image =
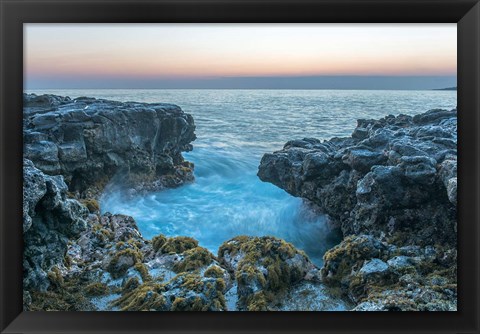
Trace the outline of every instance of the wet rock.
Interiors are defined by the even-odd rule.
[[[125,289],[121,297],[111,302],[111,305],[118,308],[123,311],[222,311],[226,310],[225,299],[224,295],[225,289],[225,282],[221,279],[206,277],[196,274],[181,274],[176,276],[166,284],[159,283],[154,281],[145,283],[132,289]]]
[[[323,284],[318,282],[306,281],[305,280],[292,286],[277,305],[272,306],[272,309],[276,311],[347,311],[352,308],[350,304],[343,299],[336,295]]]
[[[455,310],[457,306],[456,295],[457,284],[456,279],[456,260],[441,264],[441,259],[446,257],[450,253],[449,249],[427,247],[423,248],[410,246],[400,247],[380,241],[370,235],[350,236],[346,238],[337,246],[327,252],[324,257],[325,264],[321,271],[323,280],[328,286],[339,287],[345,296],[349,298],[356,306],[353,310],[359,311],[406,310]]]
[[[457,205],[457,161],[456,156],[450,156],[444,160],[440,166],[440,177],[443,183],[447,190],[447,194],[449,199],[452,204]]]
[[[183,112],[178,106],[158,103],[152,104],[129,102],[125,103],[91,98],[81,98],[73,99],[51,95],[24,94],[24,156],[33,161],[36,167],[48,174],[62,174],[71,192],[76,192],[82,197],[97,197],[109,181],[116,177],[116,183],[138,192],[149,191],[178,186],[193,179],[193,164],[183,160],[181,152],[192,150],[191,142],[196,139],[194,132],[195,126],[192,116]]]
[[[364,311],[399,310],[456,310],[456,246],[457,138],[456,111],[434,110],[412,117],[404,115],[395,116],[391,115],[378,120],[359,120],[351,138],[336,138],[322,142],[310,139],[289,141],[280,151],[263,155],[258,174],[261,180],[277,185],[293,195],[305,198],[313,202],[342,229],[344,240],[325,254],[321,275],[322,281],[329,286],[339,288],[344,296],[357,305],[354,310]]]
[[[271,237],[254,237],[240,236],[224,243],[219,250],[219,262],[228,269],[236,279],[238,299],[237,307],[241,310],[267,310],[271,308],[277,298],[294,284],[306,279],[316,279],[318,270],[310,261],[303,252],[296,250],[290,243]]]
[[[357,234],[391,235],[408,229],[419,243],[423,238],[424,243],[445,242],[456,243],[456,145],[457,139],[456,110],[433,110],[413,117],[403,115],[395,116],[391,115],[378,120],[359,120],[351,138],[336,138],[322,142],[310,139],[289,141],[281,151],[265,154],[260,163],[258,174],[261,180],[275,184],[295,196],[303,197],[317,204],[323,212],[329,215],[341,225],[344,235]]]
[[[412,266],[413,262],[414,262],[411,257],[403,256],[396,256],[388,260],[388,266],[394,270],[403,269]]]
[[[324,281],[333,285],[339,285],[346,286],[349,282],[345,281],[346,276],[347,278],[354,272],[361,269],[365,260],[376,259],[383,258],[384,254],[388,254],[390,251],[387,245],[386,245],[370,235],[361,235],[359,236],[350,236],[344,239],[341,243],[330,250],[324,255],[324,265],[321,270],[322,277]]]
[[[349,149],[346,154],[342,159],[345,163],[355,170],[362,172],[366,172],[370,171],[371,167],[382,164],[387,161],[387,157],[384,152],[373,151],[368,149],[362,148],[355,148],[353,149]]]
[[[35,167],[31,161],[24,159],[23,171],[24,177],[23,214],[24,260],[24,288],[44,291],[49,287],[51,282],[48,278],[48,272],[56,265],[63,262],[67,249],[67,245],[70,239],[79,236],[82,231],[86,230],[86,219],[89,212],[82,204],[75,200],[67,198],[67,187],[63,180],[62,176],[48,176]]]
[[[167,238],[161,234],[150,241],[143,238],[133,218],[125,215],[106,213],[102,215],[97,201],[99,193],[108,184],[123,183],[129,194],[178,186],[193,179],[193,164],[183,160],[180,152],[192,149],[190,143],[195,139],[193,119],[176,106],[161,104],[124,103],[88,98],[71,99],[50,95],[25,95],[24,126],[25,155],[34,161],[25,160],[24,225],[26,248],[24,263],[25,273],[24,310],[46,310],[205,311],[286,309],[290,306],[281,302],[287,293],[292,299],[299,298],[308,290],[311,296],[320,296],[326,291],[318,270],[303,253],[284,241],[272,237],[256,238],[239,237],[224,243],[218,258],[189,237]],[[328,160],[322,155],[334,151],[336,143],[321,149],[321,154],[307,154],[304,179],[317,177],[316,169]],[[311,309],[341,309],[349,307],[338,297],[334,303],[313,303],[312,297],[304,305],[311,304]],[[320,145],[318,140],[306,139],[297,144],[307,149]],[[292,155],[299,159],[306,158],[300,146]],[[227,303],[226,293],[235,293],[234,302]],[[323,167],[339,171],[341,166],[327,164]],[[350,178],[349,185],[357,182]]]
[[[366,262],[365,263],[358,272],[361,274],[366,278],[370,277],[374,275],[382,275],[388,272],[389,268],[389,266],[383,261],[379,259],[375,258],[371,260]]]

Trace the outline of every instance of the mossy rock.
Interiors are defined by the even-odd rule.
[[[197,297],[192,298],[186,299],[188,298],[177,297],[179,298],[175,298],[172,304],[172,311],[208,311],[208,307],[202,299],[203,298]]]
[[[162,248],[165,243],[166,243],[167,239],[164,235],[160,234],[161,235],[156,236],[153,238],[152,239],[152,246],[154,251],[157,252]]]
[[[117,307],[122,311],[147,311],[151,310],[162,311],[213,311],[226,310],[226,306],[224,294],[226,289],[226,285],[223,279],[207,278],[199,276],[198,273],[190,273],[186,274],[179,274],[166,284],[151,281],[138,285],[138,279],[130,278],[123,288],[122,296],[111,303],[111,307]]]
[[[179,254],[191,249],[198,247],[198,241],[190,237],[185,237],[182,236],[178,237],[168,238],[159,249],[162,254],[167,254],[172,253]],[[161,241],[156,241],[159,242]]]
[[[168,310],[166,298],[162,295],[165,289],[163,284],[152,282],[148,282],[139,286],[132,290],[128,289],[124,289],[125,293],[122,296],[111,303],[111,306],[120,308],[121,311],[163,311]]]
[[[94,296],[99,296],[104,295],[108,293],[108,286],[105,284],[100,282],[96,282],[90,284],[85,287],[85,291],[87,295]]]
[[[140,286],[140,282],[138,278],[134,276],[135,277],[130,277],[128,278],[123,286],[122,291],[123,293],[130,292],[139,287]]]
[[[267,311],[269,310],[268,306],[271,301],[267,297],[263,291],[261,291],[247,297],[245,301],[245,303],[247,306],[247,310],[250,311]]]
[[[143,282],[147,282],[152,280],[152,277],[149,272],[148,269],[144,263],[136,263],[134,267],[135,270],[139,273],[141,277]]]
[[[117,278],[125,274],[127,270],[143,260],[143,256],[142,253],[135,249],[129,248],[125,249],[115,253],[108,264],[106,270],[111,273],[113,277]]]
[[[223,278],[225,273],[223,269],[220,267],[216,265],[211,265],[204,273],[204,277],[221,278]]]
[[[326,283],[334,285],[342,285],[346,277],[348,277],[354,270],[358,270],[365,260],[369,260],[373,258],[378,258],[386,260],[388,253],[387,247],[373,237],[368,235],[362,235],[358,236],[354,235],[347,237],[338,245],[326,252],[324,256],[324,266],[322,269],[322,277]]]
[[[231,257],[241,252],[245,255],[244,259],[246,262],[253,263],[264,257],[272,256],[281,258],[283,261],[293,257],[297,254],[307,257],[304,252],[296,249],[293,245],[275,237],[260,237],[238,236],[222,244],[219,249],[219,257],[223,257],[227,251]]]
[[[110,230],[105,228],[102,224],[98,223],[97,223],[92,226],[92,230],[94,234],[101,243],[101,244],[105,245],[114,239],[114,233]]]
[[[193,310],[215,311],[226,310],[226,303],[224,294],[226,291],[226,284],[223,278],[208,278],[199,276],[197,273],[184,273],[176,276],[168,285],[172,284],[172,287],[179,287],[182,292],[180,296],[176,296],[175,301],[178,298],[183,298],[185,299],[172,304],[172,310]],[[192,298],[190,292],[195,293],[195,298]]]
[[[220,262],[235,271],[235,277],[238,284],[239,304],[241,309],[264,310],[278,297],[284,294],[292,285],[304,278],[308,271],[314,269],[314,265],[309,260],[303,251],[298,250],[291,244],[275,237],[256,237],[240,236],[221,244],[219,251]],[[237,259],[232,262],[233,257]]]
[[[100,211],[100,206],[97,200],[93,199],[83,199],[79,201],[86,206],[90,213],[96,213]]]
[[[211,301],[207,301],[197,295],[196,297],[190,298],[185,298],[181,297],[175,298],[172,304],[171,311],[218,311],[225,310],[225,304],[224,300],[217,298]]]
[[[197,270],[208,265],[212,263],[214,256],[206,249],[202,247],[196,247],[186,251],[182,254],[183,258],[182,260],[174,264],[173,269],[177,273]]]
[[[64,278],[62,284],[51,285],[48,290],[44,292],[36,291],[30,291],[31,301],[28,307],[27,311],[94,311],[96,308],[87,297],[86,286],[84,282],[77,278],[69,278],[71,279]]]
[[[64,279],[61,272],[59,268],[55,266],[54,268],[53,266],[47,274],[47,276],[51,284],[52,284],[56,287],[62,287],[64,284]]]

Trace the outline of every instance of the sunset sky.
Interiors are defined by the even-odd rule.
[[[300,81],[315,78],[328,82],[328,77],[341,76],[348,80],[352,77],[384,77],[390,81],[400,76],[415,76],[417,80],[441,80],[444,85],[452,82],[455,86],[457,57],[456,24],[371,24],[367,25],[323,24],[105,24],[25,24],[24,31],[25,88],[164,88],[171,84],[175,88],[203,88],[207,83],[228,86],[228,82],[242,82],[246,87],[262,80],[266,85],[293,77]]]

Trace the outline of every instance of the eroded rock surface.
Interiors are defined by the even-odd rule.
[[[78,200],[66,198],[67,188],[61,176],[49,176],[36,169],[30,161],[25,160],[25,221],[28,226],[24,235],[26,246],[25,253],[24,310],[69,310],[182,311],[272,310],[292,310],[291,299],[300,309],[321,310],[349,309],[350,305],[339,298],[331,300],[325,287],[320,281],[321,274],[304,253],[285,241],[271,237],[254,237],[240,236],[226,242],[220,247],[218,257],[199,245],[197,240],[189,237],[167,238],[161,234],[149,241],[143,238],[133,218],[127,215],[90,213]],[[317,297],[324,299],[314,302]]]
[[[325,282],[342,288],[345,294],[357,305],[357,310],[456,310],[456,262],[457,228],[456,213],[457,173],[457,110],[433,110],[415,116],[390,116],[377,120],[358,120],[357,127],[349,138],[335,138],[325,141],[309,138],[287,142],[282,150],[269,154],[265,154],[260,163],[258,176],[264,181],[273,183],[295,196],[302,197],[317,204],[336,224],[340,225],[345,238],[341,244],[326,253],[322,276]]]
[[[324,295],[324,286],[319,282],[320,272],[305,255],[290,244],[272,237],[259,238],[239,237],[224,243],[218,257],[199,245],[197,240],[187,237],[167,238],[161,234],[149,241],[143,238],[133,218],[125,215],[101,213],[97,199],[108,183],[120,184],[131,191],[146,191],[178,186],[193,179],[193,165],[183,159],[181,152],[192,148],[190,143],[195,139],[193,119],[176,106],[165,104],[124,103],[83,97],[74,99],[52,95],[37,96],[24,94],[24,154],[26,158],[24,165],[24,211],[25,267],[24,310],[48,310],[205,311],[290,309],[282,301],[282,297],[287,295],[294,299],[308,290],[312,295]],[[302,308],[346,308],[339,299],[335,305],[303,303]]]
[[[67,198],[67,187],[62,176],[48,176],[35,167],[31,161],[24,159],[23,168],[24,180],[23,203],[23,221],[24,255],[23,267],[24,271],[24,288],[44,291],[50,286],[49,275],[53,265],[63,262],[69,240],[78,236],[87,229],[87,221],[88,211],[86,207],[74,199]]]
[[[193,180],[193,165],[183,159],[181,152],[192,150],[191,142],[196,138],[194,133],[195,127],[192,116],[183,112],[177,105],[156,103],[119,102],[83,97],[73,98],[50,95],[24,94],[24,157],[32,161],[37,168],[50,175],[62,174],[71,192],[76,192],[82,198],[96,198],[111,179],[117,175],[119,183],[135,191],[157,190],[167,187],[171,188]]]
[[[283,240],[272,237],[255,237],[239,236],[222,244],[219,250],[219,262],[225,266],[235,279],[237,286],[238,305],[239,310],[260,311],[270,310],[277,303],[281,303],[281,296],[291,289],[291,287],[303,280],[316,280],[319,276],[318,269],[313,265],[305,254]]]
[[[391,116],[378,120],[360,120],[351,138],[335,138],[324,142],[308,138],[286,143],[283,150],[263,155],[258,174],[263,181],[270,182],[284,189],[293,195],[305,198],[319,205],[322,210],[333,218],[341,222],[343,231],[346,235],[363,233],[390,234],[407,229],[419,232],[411,235],[419,242],[430,243],[455,238],[456,214],[456,160],[457,150],[456,111],[433,110],[413,117],[403,115]]]
[[[273,237],[237,237],[224,243],[216,256],[189,237],[168,238],[160,235],[150,240],[143,239],[133,217],[109,213],[101,214],[96,198],[113,177],[120,176],[125,187],[133,191],[145,191],[177,186],[192,179],[192,165],[184,160],[180,152],[191,149],[191,141],[195,139],[193,119],[175,106],[162,104],[122,103],[88,98],[74,99],[50,95],[25,95],[24,126],[25,154],[24,167],[24,310],[116,310],[149,311],[186,310],[200,311],[249,310],[372,310],[456,310],[456,191],[457,187],[456,138],[456,111],[435,110],[416,116],[389,116],[380,120],[360,120],[351,138],[337,138],[323,142],[312,138],[288,142],[282,151],[264,155],[259,172],[260,177],[314,203],[330,216],[333,225],[340,226],[344,235],[343,241],[325,254],[323,268],[316,268],[304,253],[286,242]]]
[[[135,222],[130,216],[106,214],[88,214],[86,229],[74,238],[70,239],[62,254],[62,258],[52,262],[47,274],[48,288],[40,290],[34,288],[27,292],[29,299],[24,306],[26,310],[111,310],[134,311],[216,311],[239,310],[293,310],[290,300],[296,300],[295,305],[306,310],[337,310],[348,309],[352,306],[338,297],[331,300],[327,289],[320,281],[320,272],[303,253],[284,241],[271,237],[260,238],[240,236],[226,242],[221,246],[218,257],[199,245],[197,240],[187,237],[168,238],[162,235],[146,241],[139,232]],[[311,297],[303,299],[304,294]],[[323,298],[315,302],[316,297]]]

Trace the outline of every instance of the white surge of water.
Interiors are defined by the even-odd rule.
[[[293,243],[299,248],[305,250],[314,262],[320,265],[324,251],[338,241],[326,226],[324,216],[315,214],[304,205],[301,199],[290,196],[282,190],[268,183],[261,182],[256,175],[258,160],[245,161],[245,156],[251,159],[246,152],[233,154],[222,148],[205,148],[201,147],[186,155],[187,159],[194,162],[196,166],[195,172],[196,178],[195,182],[184,186],[126,200],[119,192],[104,194],[101,204],[102,210],[131,215],[137,220],[145,237],[150,238],[161,233],[170,236],[186,235],[198,239],[201,245],[216,253],[221,243],[239,235],[263,236],[267,235],[279,237]]]

